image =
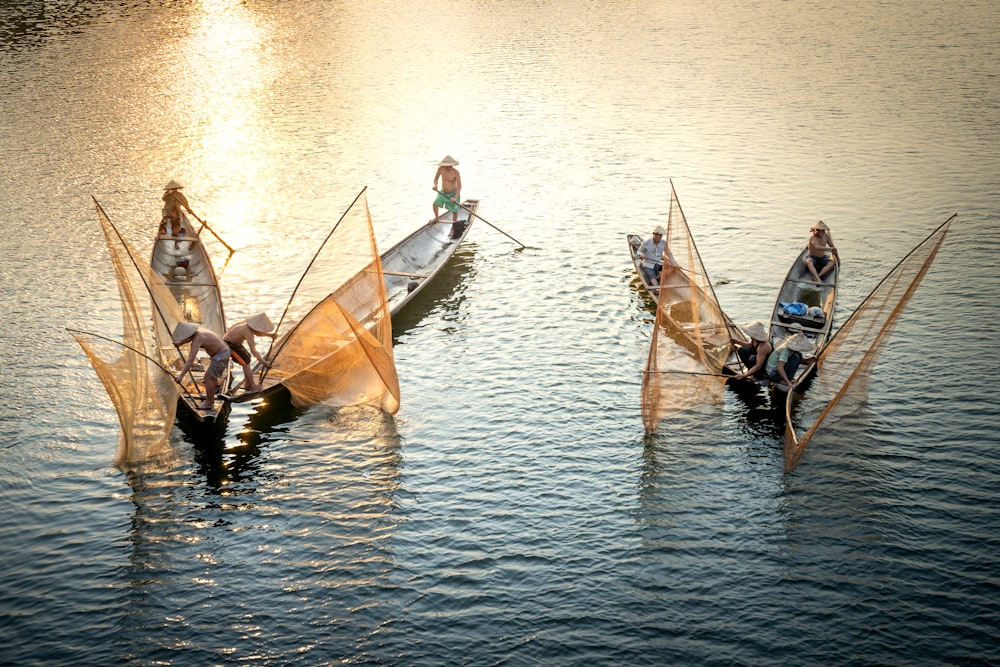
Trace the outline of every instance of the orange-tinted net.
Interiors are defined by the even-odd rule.
[[[786,406],[785,471],[793,470],[808,446],[822,426],[854,412],[866,402],[870,377],[879,354],[896,325],[904,307],[919,285],[934,259],[955,216],[954,214],[908,254],[878,285],[837,332],[819,355],[817,373],[806,397],[799,402],[794,392],[790,392]],[[790,412],[797,401],[796,422],[809,425],[803,436],[798,438]]]
[[[701,260],[675,192],[671,183],[671,198],[666,237],[666,250],[657,302],[657,313],[642,388],[642,414],[646,432],[650,434],[667,415],[692,406],[721,400],[724,384],[721,372],[731,351],[730,338],[743,336],[722,311]],[[677,266],[671,268],[669,259]]]
[[[398,410],[400,391],[393,357],[391,323],[380,257],[371,222],[365,193],[363,189],[325,240],[300,281],[278,326],[279,331],[291,323],[293,327],[276,342],[272,351],[272,367],[264,373],[269,382],[280,382],[290,391],[294,406],[301,407],[320,404],[335,407],[370,404],[392,414]]]
[[[100,336],[78,332],[73,334],[87,355],[95,371],[105,387],[118,415],[121,427],[116,463],[120,465],[141,459],[165,446],[175,418],[178,390],[168,373],[160,365],[162,358],[158,356],[150,327],[155,311],[150,300],[146,282],[155,279],[146,267],[135,261],[136,253],[114,227],[99,204],[95,203],[118,284],[122,316],[122,339],[120,343]],[[159,286],[160,295],[172,303],[169,293],[161,282]]]

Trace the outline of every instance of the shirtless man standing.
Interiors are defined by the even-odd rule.
[[[440,163],[435,175],[432,189],[439,193],[433,203],[434,217],[431,222],[437,221],[439,214],[439,208],[443,206],[453,213],[452,223],[457,222],[459,208],[461,185],[461,179],[459,171],[455,167],[460,163],[450,156],[446,156]],[[440,179],[440,187],[437,186]]]
[[[829,228],[824,221],[820,221],[810,229],[811,234],[808,241],[808,254],[805,260],[806,265],[816,282],[822,282],[824,276],[834,268],[835,262],[839,264],[839,255],[833,243]],[[833,260],[827,255],[827,251],[833,251]]]
[[[264,367],[269,368],[271,364],[265,360],[256,349],[254,337],[261,336],[276,337],[272,332],[274,327],[268,316],[264,313],[259,313],[233,326],[224,334],[223,339],[229,347],[233,358],[242,367],[244,375],[244,388],[247,392],[260,390],[261,385],[254,383],[254,376],[250,364],[255,356]],[[249,352],[245,346],[245,342],[249,347]]]
[[[180,218],[182,208],[192,215],[194,215],[185,196],[179,191],[184,187],[175,180],[171,180],[165,187],[165,192],[162,198],[164,202],[162,213],[161,229],[164,229],[167,222],[171,225],[171,232],[173,236],[180,236],[181,227]]]
[[[203,379],[206,393],[205,401],[196,407],[201,410],[211,410],[214,405],[214,398],[220,382],[229,366],[230,356],[230,348],[217,334],[209,330],[200,328],[195,324],[187,322],[181,322],[176,327],[172,335],[172,341],[177,348],[190,340],[190,351],[188,359],[181,371],[175,378],[178,383],[182,383],[184,375],[191,369],[197,357],[199,350],[204,349],[211,358],[210,366],[206,371]]]

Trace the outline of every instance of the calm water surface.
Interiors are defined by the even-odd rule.
[[[1000,507],[996,396],[988,379],[999,341],[995,332],[1000,178],[1000,6],[992,2],[813,3],[691,2],[248,2],[6,2],[0,9],[0,384],[0,609],[0,663],[169,665],[992,664],[1000,663]],[[164,183],[178,178],[196,211],[238,250],[221,275],[229,319],[281,309],[317,243],[365,185],[379,242],[388,247],[429,216],[434,165],[447,153],[460,159],[465,196],[481,198],[481,215],[527,246],[524,250],[487,225],[478,223],[446,273],[394,325],[403,406],[394,418],[371,411],[236,405],[222,437],[195,443],[175,428],[170,452],[125,470],[113,467],[119,428],[105,391],[64,327],[118,334],[117,293],[90,197],[147,253]],[[733,395],[643,435],[638,391],[652,315],[634,285],[623,239],[664,222],[672,178],[723,306],[738,323],[767,317],[780,281],[817,218],[831,224],[844,262],[840,308],[842,320],[910,248],[954,211],[960,216],[876,369],[867,408],[814,442],[794,474],[782,474],[781,427]]]

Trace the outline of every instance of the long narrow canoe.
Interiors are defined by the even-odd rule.
[[[822,351],[829,339],[834,322],[837,286],[839,274],[839,263],[835,262],[834,267],[820,283],[814,280],[805,262],[808,252],[806,247],[794,261],[781,285],[773,308],[769,326],[770,341],[775,349],[788,337],[796,333],[803,333],[815,344],[817,354]],[[799,383],[812,368],[809,364],[802,363],[799,367],[793,380]],[[782,385],[776,385],[777,390],[788,390]],[[797,313],[804,307],[806,313]],[[799,304],[797,308],[790,304]]]
[[[480,201],[468,199],[464,201],[458,213],[458,225],[452,226],[452,212],[446,211],[434,221],[424,224],[404,239],[381,255],[384,279],[390,307],[390,312],[393,317],[420,292],[441,270],[455,252],[469,231]],[[453,239],[453,229],[458,232],[458,236]]]
[[[179,306],[184,320],[214,332],[221,337],[226,331],[224,310],[217,277],[210,257],[200,237],[200,232],[182,212],[181,217],[182,233],[173,237],[170,229],[161,227],[154,240],[150,263],[152,269],[162,279]],[[212,411],[197,409],[204,391],[204,374],[210,360],[206,357],[198,362],[184,381],[187,392],[181,392],[181,403],[197,422],[213,421],[226,411],[227,403],[219,398],[218,392]],[[174,349],[165,325],[157,326],[157,342],[166,350]],[[229,383],[228,372],[220,382],[220,393]]]

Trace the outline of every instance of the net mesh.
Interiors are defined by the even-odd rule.
[[[136,252],[114,227],[99,204],[95,204],[118,284],[122,318],[122,342],[82,332],[74,332],[74,336],[86,354],[103,385],[118,415],[121,428],[116,463],[120,465],[143,458],[166,446],[176,411],[178,390],[169,375],[159,364],[164,360],[156,355],[156,345],[150,325],[154,318],[153,300],[149,299],[149,284],[165,299],[164,309],[179,315],[179,309],[162,282],[157,287],[149,269],[135,261]]]
[[[274,345],[271,368],[265,374],[269,384],[280,382],[289,390],[294,405],[298,407],[320,404],[335,407],[370,404],[394,415],[399,406],[399,385],[393,357],[391,323],[381,263],[367,203],[366,192],[362,191],[325,240],[297,286],[277,328],[291,327]]]
[[[878,356],[895,327],[903,309],[919,285],[934,259],[955,216],[953,215],[907,255],[880,283],[837,332],[818,357],[816,376],[809,389],[809,398],[797,404],[797,422],[810,425],[800,439],[790,414],[797,401],[795,392],[789,392],[785,437],[785,470],[793,470],[820,428],[858,410],[867,400],[870,377]]]
[[[665,260],[657,300],[656,318],[642,386],[642,412],[645,429],[650,434],[666,416],[697,404],[721,401],[724,381],[720,374],[731,351],[730,338],[743,336],[721,309],[698,252],[677,196],[671,183],[671,202],[666,233],[668,258],[676,264],[672,269]]]

